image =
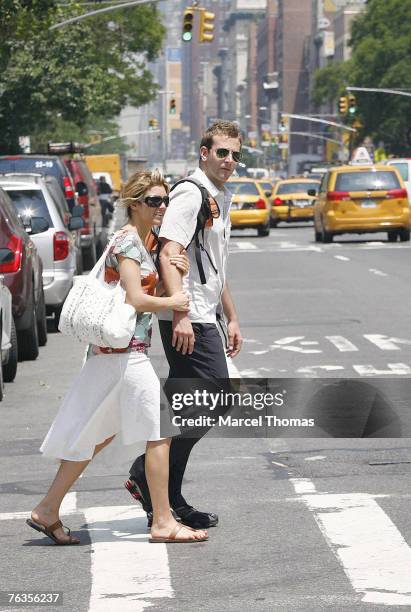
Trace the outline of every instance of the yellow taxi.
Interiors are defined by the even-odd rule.
[[[335,235],[350,233],[360,234],[386,231],[390,242],[410,240],[410,208],[406,189],[400,174],[396,168],[384,165],[350,165],[331,168],[323,177],[314,207],[314,225],[316,242],[330,243]]]
[[[308,194],[308,191],[318,190],[320,184],[319,180],[308,179],[303,177],[296,177],[278,181],[274,188],[272,206],[272,218],[271,225],[275,227],[280,222],[312,221],[313,217],[313,204],[316,197]]]
[[[262,237],[270,235],[270,224],[271,206],[268,194],[261,185],[260,181],[248,178],[239,178],[230,178],[227,184],[228,189],[233,195],[230,214],[232,229],[238,229],[255,228],[258,232],[258,236]]]

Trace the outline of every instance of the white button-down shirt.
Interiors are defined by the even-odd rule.
[[[202,260],[206,281],[205,285],[201,284],[195,256],[193,236],[196,228],[197,220],[197,215],[200,209],[202,199],[200,190],[193,183],[185,182],[175,188],[170,195],[170,203],[164,216],[159,236],[178,243],[187,249],[190,265],[189,273],[183,277],[183,289],[190,294],[190,308],[189,317],[192,322],[207,323],[216,323],[216,311],[225,284],[228,253],[228,245],[231,227],[229,212],[232,196],[225,186],[220,191],[199,167],[191,176],[201,182],[218,204],[220,211],[220,217],[213,220],[213,226],[204,230],[204,242],[200,231],[199,238],[217,270],[216,274],[206,254],[202,251]],[[157,314],[161,320],[172,320],[172,311],[164,311]]]

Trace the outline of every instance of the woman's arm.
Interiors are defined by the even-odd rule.
[[[144,293],[141,283],[141,279],[140,266],[138,262],[132,259],[123,257],[118,255],[120,278],[122,285],[126,292],[126,303],[131,304],[138,312],[157,312],[169,309],[184,312],[189,312],[189,300],[188,296],[185,292],[181,291],[175,293],[169,297],[155,297]]]

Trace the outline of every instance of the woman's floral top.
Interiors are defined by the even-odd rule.
[[[129,230],[121,230],[117,235],[106,257],[105,278],[106,283],[116,282],[120,281],[118,255],[135,260],[140,264],[141,283],[144,293],[151,295],[155,295],[155,289],[158,281],[158,277],[156,269],[152,259],[138,234]],[[149,312],[137,312],[135,332],[129,344],[128,351],[136,351],[146,353],[151,344],[152,326],[153,313]],[[93,355],[98,353],[98,347],[93,347]]]

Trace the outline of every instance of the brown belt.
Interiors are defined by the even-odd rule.
[[[107,347],[98,347],[101,352],[106,354],[117,353],[124,353],[129,351],[129,347],[116,349],[115,348]]]

